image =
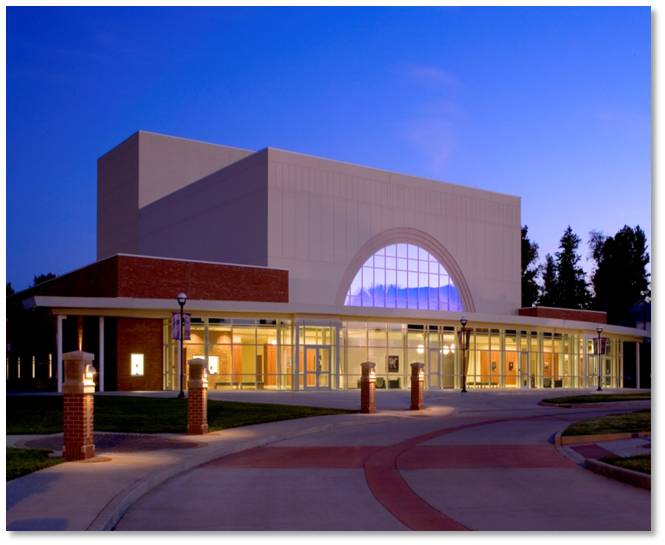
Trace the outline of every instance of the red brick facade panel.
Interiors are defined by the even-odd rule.
[[[600,311],[581,310],[545,307],[523,307],[518,310],[519,315],[524,316],[579,321],[607,324],[607,313]]]
[[[163,390],[163,321],[159,319],[117,318],[117,389],[121,391],[125,390]],[[144,358],[144,376],[131,376],[131,357],[132,353],[143,354]]]
[[[145,258],[130,256],[118,256],[119,270],[118,296],[141,298],[173,298],[180,292],[185,292],[190,299],[203,300],[254,301],[261,302],[288,302],[288,272],[274,269],[194,262],[177,260]]]
[[[179,260],[117,255],[64,275],[37,287],[21,292],[19,298],[35,295],[74,297],[120,297],[172,299],[180,292],[185,292],[189,299],[200,300],[250,301],[263,302],[288,302],[288,271],[257,267],[196,262]]]

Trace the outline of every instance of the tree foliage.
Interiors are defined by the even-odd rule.
[[[7,282],[6,285],[6,296],[8,297],[15,294],[15,290],[13,288],[11,284],[11,282]]]
[[[639,226],[632,228],[626,225],[612,237],[606,237],[598,232],[592,232],[589,244],[592,256],[596,263],[592,279],[594,294],[592,305],[594,309],[606,311],[608,315],[608,322],[625,325],[631,325],[630,308],[641,302],[650,300],[649,274],[645,269],[650,260],[645,235]]]
[[[554,256],[547,254],[545,266],[542,275],[542,285],[537,304],[544,306],[577,309],[589,308],[590,295],[584,271],[580,264],[581,259],[578,253],[578,248],[581,240],[568,225],[560,241],[559,249]]]
[[[550,307],[557,306],[557,274],[555,261],[551,254],[546,254],[546,263],[542,275],[542,286],[538,300],[538,304],[541,306],[546,306]]]
[[[588,308],[591,298],[584,271],[580,264],[581,258],[577,251],[581,241],[580,237],[575,234],[569,225],[560,240],[559,250],[556,254],[557,290],[556,306],[563,308],[580,309]]]
[[[45,282],[56,278],[55,274],[48,272],[50,273],[42,274],[34,275],[32,287],[36,286]]]
[[[521,230],[521,295],[522,299],[521,304],[524,307],[530,307],[538,299],[539,288],[536,279],[540,271],[541,267],[535,263],[538,258],[538,245],[528,238],[528,226],[524,225]]]

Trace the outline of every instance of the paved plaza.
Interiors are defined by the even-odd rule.
[[[295,530],[374,531],[521,530],[541,531],[608,530],[649,530],[651,526],[651,492],[589,472],[553,443],[553,436],[575,420],[649,406],[648,401],[564,409],[538,406],[544,392],[427,392],[425,411],[407,411],[409,392],[379,392],[377,415],[352,414],[309,418],[220,431],[203,436],[162,435],[153,448],[130,449],[131,442],[103,438],[108,449],[98,448],[98,458],[107,461],[65,463],[8,483],[8,529],[218,530],[227,531]],[[267,393],[257,392],[210,392],[213,399],[290,403],[358,408],[358,392]],[[198,448],[178,448],[173,442],[184,441]],[[636,443],[627,442],[615,449],[641,448]],[[82,501],[71,498],[72,486],[81,492]]]

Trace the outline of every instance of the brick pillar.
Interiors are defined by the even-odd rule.
[[[207,408],[207,401],[208,381],[206,360],[199,358],[188,360],[189,369],[188,388],[188,434],[203,434],[208,433]]]
[[[420,410],[424,408],[424,363],[416,363],[411,364],[411,403],[410,410]]]
[[[80,351],[76,351],[63,354],[65,374],[65,380],[63,386],[63,400],[64,404],[63,419],[64,440],[63,455],[66,460],[71,461],[87,459],[95,456],[95,450],[93,434],[94,418],[94,396],[95,386],[94,377],[96,373],[92,364],[95,355]]]
[[[361,373],[361,407],[360,412],[368,414],[372,413],[376,413],[375,372],[375,363],[370,361],[361,363],[362,372]]]

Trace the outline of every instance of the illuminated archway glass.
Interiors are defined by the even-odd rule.
[[[446,270],[430,253],[416,245],[405,243],[398,243],[384,247],[369,258],[357,272],[346,295],[345,306],[400,308],[445,311],[463,311],[459,294],[452,279]]]

